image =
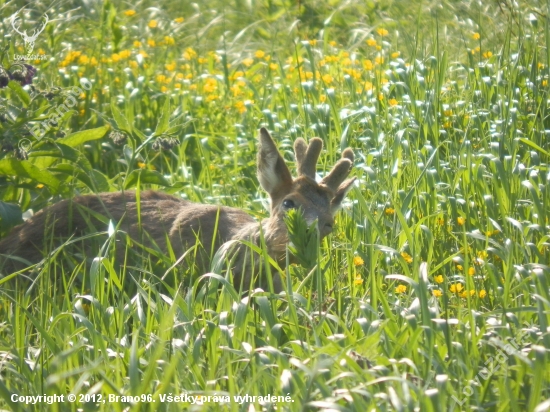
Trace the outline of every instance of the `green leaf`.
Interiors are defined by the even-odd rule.
[[[8,87],[15,92],[15,93],[23,103],[26,108],[31,102],[31,99],[27,92],[23,89],[21,85],[15,81],[11,80],[8,84]]]
[[[95,193],[106,191],[108,191],[110,186],[107,179],[101,172],[94,170],[84,170],[74,165],[66,163],[62,163],[50,168],[49,170],[73,176],[82,182],[91,189]]]
[[[520,141],[525,144],[545,155],[550,157],[550,152],[547,151],[542,148],[538,145],[532,141],[526,138],[519,138],[519,142]]]
[[[0,201],[0,228],[2,231],[7,230],[16,225],[23,222],[22,216],[22,212],[19,205],[11,203]]]
[[[0,160],[0,175],[14,176],[31,179],[43,184],[47,185],[56,192],[63,191],[65,190],[61,185],[60,181],[51,173],[47,170],[39,169],[28,161],[24,160],[19,160],[12,158]]]
[[[111,100],[111,110],[113,118],[117,126],[117,128],[121,130],[126,132],[131,135],[133,130],[132,126],[116,105],[115,100]]]
[[[102,138],[109,130],[111,126],[107,125],[98,128],[81,131],[70,135],[56,141],[67,146],[74,147],[80,145],[84,143],[92,140],[96,140]]]
[[[167,130],[169,126],[170,110],[170,98],[167,97],[165,100],[157,126],[154,133],[154,136],[159,136],[163,134]]]
[[[124,185],[125,189],[128,189],[135,186],[138,182],[138,179],[141,184],[154,184],[164,186],[170,186],[170,184],[160,173],[156,171],[146,170],[133,170],[128,176]]]

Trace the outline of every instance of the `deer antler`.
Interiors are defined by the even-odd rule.
[[[29,37],[29,40],[32,41],[36,40],[36,39],[40,33],[44,30],[46,26],[49,21],[49,18],[47,14],[44,14],[45,20],[42,24],[40,28],[34,29],[33,34],[33,35]]]
[[[315,180],[316,166],[323,144],[322,139],[315,137],[310,140],[309,145],[308,145],[303,138],[298,138],[295,143],[294,147],[295,151],[297,167],[297,172],[298,176],[303,175]]]
[[[18,13],[16,13],[12,16],[11,21],[11,23],[13,28],[16,32],[24,37],[25,40],[27,38],[27,34],[26,31],[22,32],[19,30],[19,26],[16,26],[15,23],[18,19]]]

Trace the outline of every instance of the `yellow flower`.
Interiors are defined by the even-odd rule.
[[[246,112],[247,110],[245,105],[243,101],[237,101],[235,104],[235,106],[239,112],[241,114]]]
[[[146,164],[143,162],[138,162],[137,165],[140,169],[144,169],[146,168]]]
[[[403,285],[400,285],[395,288],[395,293],[401,294],[406,292],[407,290],[407,286]]]
[[[384,100],[384,96],[383,93],[379,93],[378,96],[378,100],[380,101]]]
[[[444,281],[443,275],[438,275],[434,277],[435,282],[439,284],[443,283]]]
[[[376,46],[377,44],[376,40],[372,39],[367,39],[369,40],[366,40],[367,45],[372,46]]]
[[[394,98],[391,99],[390,98],[388,102],[390,106],[394,106],[398,105],[398,101]]]
[[[171,71],[175,71],[176,67],[176,63],[174,62],[170,63],[165,65],[166,70]]]
[[[432,295],[436,297],[441,297],[443,293],[442,292],[441,290],[437,289],[436,289],[432,291]]]
[[[459,264],[456,266],[456,267],[458,271],[462,271],[463,270],[463,266]]]
[[[44,186],[45,185],[40,183],[36,185],[36,188],[39,189],[43,188]]]
[[[409,254],[405,252],[401,252],[401,255],[407,263],[411,263],[413,262],[413,258]]]
[[[450,291],[453,293],[460,293],[463,289],[463,288],[462,284],[458,283],[450,286]]]
[[[468,274],[471,276],[475,275],[476,271],[474,267],[470,267],[468,270]]]
[[[190,60],[196,57],[197,55],[196,51],[193,49],[189,47],[190,48],[187,48],[183,54],[183,56],[186,60]]]
[[[140,41],[136,40],[133,42],[133,46],[137,48],[139,48],[143,45],[142,44]]]
[[[169,89],[165,86],[161,86],[161,89],[160,89],[162,93],[166,93],[168,90]]]
[[[353,264],[356,266],[360,266],[364,264],[364,260],[359,256],[355,256],[353,259]]]
[[[396,212],[395,211],[393,208],[389,207],[385,209],[385,214],[388,215],[392,215]]]
[[[335,47],[337,45],[336,41],[332,40],[334,41],[330,41],[329,44],[331,47]]]
[[[464,217],[458,217],[457,220],[458,225],[462,226],[463,225],[465,224],[466,220]]]
[[[155,40],[151,39],[148,39],[147,42],[148,46],[153,47],[157,46],[156,45],[156,44]]]
[[[548,80],[546,79],[544,80],[543,80],[541,84],[542,84],[543,87],[546,87],[548,84]]]
[[[363,61],[363,68],[368,71],[371,71],[373,68],[373,64],[371,60],[368,59]]]
[[[182,23],[184,20],[184,18],[183,17],[179,17],[175,19],[174,18],[174,22],[178,23]]]
[[[482,54],[482,56],[484,59],[488,59],[493,56],[493,53],[491,51],[487,51]]]
[[[355,285],[359,285],[363,284],[364,280],[362,279],[360,275],[357,275],[355,278],[354,283]]]
[[[136,11],[134,10],[128,10],[124,11],[124,13],[125,15],[130,17],[135,15],[136,13]]]
[[[330,74],[326,74],[322,76],[322,80],[327,84],[331,84],[333,82],[333,78]]]
[[[453,111],[450,109],[446,109],[448,110],[444,110],[443,114],[448,117],[453,115]]]
[[[158,22],[155,20],[151,20],[150,22],[149,20],[148,27],[151,28],[156,28],[158,26]]]
[[[257,50],[255,53],[255,57],[259,59],[263,58],[265,56],[265,52],[261,50]]]
[[[480,38],[480,34],[476,32],[472,34],[472,38],[475,40],[479,40]]]
[[[242,62],[246,67],[250,67],[254,62],[253,59],[249,58],[247,58],[242,61]]]
[[[174,45],[175,43],[175,41],[173,37],[169,36],[165,36],[164,39],[164,44],[169,45]]]
[[[379,35],[382,36],[387,36],[389,32],[387,32],[389,31],[383,28],[379,28],[376,30]]]
[[[479,297],[483,299],[483,298],[487,296],[487,292],[485,290],[481,290],[479,293]]]
[[[375,63],[379,65],[383,64],[384,62],[384,57],[380,56],[377,56],[375,59]]]
[[[311,40],[309,40],[309,44],[313,46],[315,46],[317,42],[317,40],[315,39]]]
[[[270,69],[273,70],[277,70],[279,66],[275,63],[270,63],[269,66]]]
[[[399,57],[400,56],[400,52],[393,52],[391,55],[391,57],[395,59]]]

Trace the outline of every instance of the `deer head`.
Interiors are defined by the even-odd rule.
[[[355,178],[346,179],[352,168],[354,156],[350,148],[343,150],[342,157],[333,168],[320,182],[316,181],[316,165],[323,146],[322,140],[316,137],[311,139],[308,145],[303,138],[297,139],[294,146],[297,170],[297,177],[293,179],[290,172],[266,128],[261,128],[260,133],[260,147],[257,160],[258,168],[257,174],[261,185],[271,198],[271,212],[266,233],[270,244],[270,248],[273,252],[280,253],[284,252],[288,237],[284,216],[288,210],[296,208],[301,209],[307,222],[311,224],[317,218],[320,237],[324,237],[332,231],[334,217],[347,193],[351,188]]]
[[[13,28],[16,32],[22,36],[25,43],[25,47],[27,54],[31,54],[34,48],[35,42],[38,36],[45,28],[49,20],[49,19],[46,13],[41,19],[41,23],[39,27],[33,30],[33,32],[31,35],[27,34],[27,31],[20,31],[20,21],[17,25],[19,11],[11,16],[11,23]]]

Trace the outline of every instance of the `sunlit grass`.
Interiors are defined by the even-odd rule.
[[[56,200],[84,193],[135,188],[137,184],[174,193],[194,201],[242,207],[260,220],[269,213],[255,176],[256,132],[261,124],[272,130],[287,162],[293,163],[292,144],[297,137],[321,136],[325,147],[317,172],[323,176],[347,146],[354,149],[356,185],[338,216],[332,235],[321,242],[320,258],[314,269],[291,265],[286,271],[289,293],[278,296],[259,291],[243,298],[220,276],[173,272],[177,282],[166,282],[157,274],[172,267],[170,257],[146,254],[142,264],[115,271],[113,246],[107,241],[91,265],[64,247],[56,261],[37,266],[32,287],[20,276],[0,285],[0,398],[8,408],[28,410],[10,401],[11,394],[28,395],[53,394],[151,396],[157,403],[107,402],[88,396],[88,402],[57,405],[62,410],[158,410],[179,410],[188,403],[161,403],[161,395],[289,396],[294,402],[206,404],[212,410],[296,410],[471,410],[533,410],[549,396],[548,354],[550,229],[548,114],[549,26],[543,17],[546,7],[530,4],[479,5],[465,2],[425,5],[399,1],[386,6],[355,2],[296,6],[259,2],[210,3],[211,7],[144,2],[138,6],[109,3],[83,10],[81,19],[61,21],[37,42],[37,51],[52,58],[36,63],[35,89],[2,89],[3,123],[0,199],[35,211]],[[93,86],[79,95],[74,109],[38,143],[27,130],[47,113],[46,104],[59,105],[67,98],[67,88],[80,85],[83,77]],[[51,173],[48,181],[36,174],[14,176],[4,159],[30,163]],[[107,125],[98,135],[71,141],[70,134]],[[21,137],[29,138],[28,160],[16,149]],[[23,45],[18,36],[10,37],[12,51]],[[2,213],[2,234],[10,224]],[[60,7],[65,19],[75,12]],[[9,66],[9,52],[2,63]]]

